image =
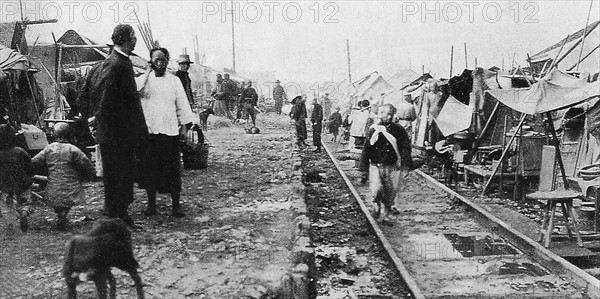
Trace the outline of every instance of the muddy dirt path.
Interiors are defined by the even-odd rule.
[[[170,217],[170,197],[162,195],[158,198],[159,216],[147,217],[142,214],[146,203],[146,194],[141,190],[136,190],[136,200],[129,210],[133,218],[143,229],[133,232],[133,240],[148,298],[269,298],[288,266],[289,226],[287,215],[289,207],[286,196],[289,192],[288,184],[291,173],[291,144],[288,117],[262,116],[258,123],[262,131],[259,135],[244,134],[243,125],[231,125],[230,121],[211,117],[206,135],[210,148],[208,168],[201,170],[184,170],[182,200],[188,216],[181,219]],[[74,235],[83,233],[91,228],[93,220],[100,218],[103,200],[102,182],[86,183],[86,202],[70,213],[71,227],[66,233],[54,230],[55,215],[48,207],[36,206],[34,214],[30,216],[30,230],[23,235],[17,229],[8,230],[9,212],[2,208],[5,217],[0,218],[0,298],[64,298],[64,283],[60,275],[66,242]],[[117,279],[118,298],[133,298],[135,293],[129,286],[133,283],[127,274],[114,269]],[[78,285],[80,298],[96,298],[92,282]]]

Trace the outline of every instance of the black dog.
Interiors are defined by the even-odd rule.
[[[139,265],[134,256],[132,248],[131,234],[126,225],[121,219],[100,219],[94,223],[93,227],[87,234],[75,236],[69,243],[62,274],[65,278],[68,289],[68,299],[77,299],[76,286],[79,280],[79,275],[85,273],[91,281],[95,282],[99,299],[107,299],[107,280],[110,287],[110,299],[116,299],[116,281],[111,272],[111,267],[115,267],[127,272],[133,279],[136,289],[138,299],[144,299],[143,285],[137,271]]]
[[[214,110],[211,108],[206,108],[206,109],[199,113],[199,116],[201,129],[206,130],[207,128],[207,120],[209,115],[214,115]]]

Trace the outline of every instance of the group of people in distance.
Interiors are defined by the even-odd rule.
[[[374,216],[389,224],[389,216],[393,213],[400,213],[395,207],[395,202],[398,190],[401,188],[406,172],[413,169],[413,164],[411,154],[411,144],[409,134],[411,121],[414,120],[414,113],[406,110],[409,105],[402,105],[399,112],[392,104],[384,104],[378,107],[378,112],[371,113],[371,108],[368,100],[359,101],[358,107],[348,115],[346,120],[350,135],[354,137],[355,141],[354,147],[362,149],[359,164],[359,170],[363,173],[362,182],[369,182],[371,193],[377,206]],[[305,141],[307,137],[306,120],[307,116],[306,107],[306,95],[296,96],[292,101],[293,106],[290,115],[296,128],[296,145],[302,150],[308,146]],[[313,143],[316,152],[321,151],[321,136],[323,116],[323,109],[316,98],[313,100],[310,121],[312,125]],[[342,121],[339,106],[329,117],[329,131],[333,136],[332,141],[336,140]]]
[[[256,91],[252,86],[252,81],[242,82],[240,87],[238,87],[237,83],[231,79],[229,74],[226,73],[224,76],[220,74],[216,74],[216,84],[211,93],[214,100],[212,101],[211,106],[215,114],[229,119],[233,119],[235,123],[244,118],[248,127],[249,123],[251,120],[252,127],[256,127],[256,107],[258,103],[258,95]]]

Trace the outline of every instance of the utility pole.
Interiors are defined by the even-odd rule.
[[[348,67],[348,71],[350,85],[351,83],[352,85],[351,70],[350,51],[349,43],[349,39],[347,39],[347,49]]]
[[[236,71],[236,67],[235,50],[235,38],[234,23],[235,13],[234,0],[231,0],[231,12],[230,12],[232,19],[231,18],[232,37],[232,44],[233,64],[233,71]]]

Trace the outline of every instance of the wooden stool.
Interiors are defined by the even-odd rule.
[[[577,244],[581,247],[583,247],[583,243],[574,217],[573,206],[573,199],[581,196],[581,193],[568,190],[556,190],[554,191],[540,191],[529,194],[525,197],[532,199],[545,202],[546,203],[544,211],[543,222],[540,230],[540,234],[538,242],[540,242],[545,238],[544,247],[548,248],[550,245],[551,237],[554,227],[554,217],[556,210],[557,204],[560,204],[568,233],[569,239],[572,239],[572,230],[574,231],[577,239]]]

